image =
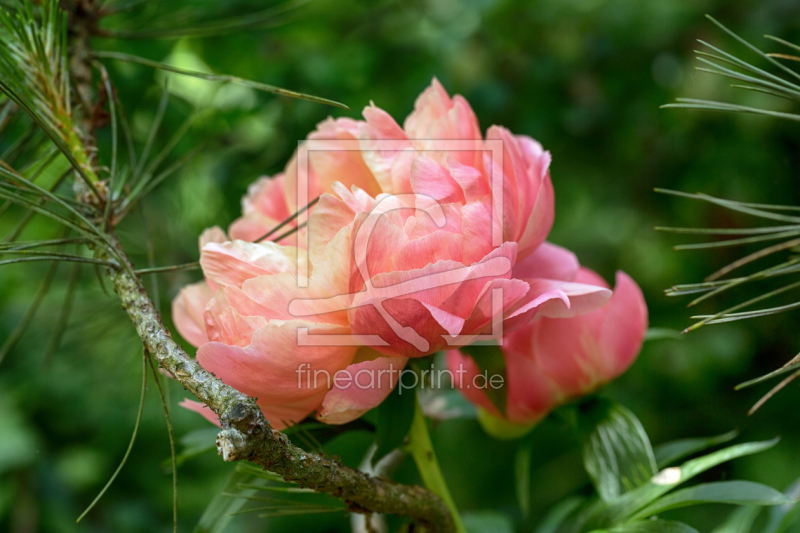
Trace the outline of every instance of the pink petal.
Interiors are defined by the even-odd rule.
[[[399,146],[397,142],[389,143],[381,143],[382,140],[407,141],[406,135],[389,114],[373,104],[369,107],[365,108],[363,114],[367,123],[361,126],[361,152],[365,162],[372,172],[384,193],[392,193],[409,192],[411,189],[406,190],[403,183],[393,183],[393,168],[397,157],[401,155],[400,148],[410,148],[412,143],[406,142]]]
[[[334,182],[332,187],[334,191],[350,209],[356,212],[367,212],[373,210],[376,204],[376,199],[371,196],[363,190],[353,185],[348,189],[342,182]]]
[[[461,210],[462,218],[461,222],[463,239],[462,263],[469,265],[481,260],[493,249],[492,242],[492,227],[495,220],[490,202],[485,200],[468,202]]]
[[[620,270],[616,275],[616,283],[613,294],[609,302],[601,311],[605,312],[600,344],[605,352],[613,355],[605,360],[609,363],[605,370],[605,377],[608,379],[616,377],[624,372],[633,362],[641,349],[648,324],[648,310],[641,290],[632,278]]]
[[[504,128],[492,125],[487,132],[487,140],[502,140],[503,148],[502,162],[491,157],[489,153],[485,154],[486,164],[490,186],[495,182],[494,176],[498,173],[502,176],[503,190],[499,191],[493,190],[493,198],[494,206],[498,207],[502,203],[503,236],[506,241],[517,241],[520,231],[520,219],[525,220],[524,214],[520,214],[520,191],[517,174],[523,168],[522,157],[516,140],[512,134]]]
[[[490,194],[491,192],[487,178],[481,171],[472,166],[460,164],[456,159],[451,158],[447,162],[447,166],[450,172],[451,177],[457,182],[463,191],[466,202],[470,202],[481,198]]]
[[[385,111],[371,103],[370,106],[365,107],[362,114],[374,135],[374,139],[406,139],[407,137],[404,131],[391,116]],[[364,131],[362,126],[360,131]]]
[[[376,218],[365,213],[359,213],[354,221],[351,239],[351,275],[349,285],[349,293],[355,293],[361,291],[366,280],[374,278],[379,274],[390,270],[389,263],[393,254],[410,242],[401,225],[397,226],[395,217],[384,215]],[[374,223],[371,230],[368,223]]]
[[[214,226],[207,229],[202,232],[199,238],[199,249],[202,250],[205,245],[209,243],[220,243],[225,242],[229,240],[227,236],[223,230],[218,226]]]
[[[424,195],[431,197],[441,203],[465,202],[463,191],[459,185],[451,176],[447,169],[429,157],[422,156],[415,159],[412,165],[410,173],[410,183],[415,194]]]
[[[251,242],[255,242],[270,231],[281,222],[281,221],[266,217],[258,213],[253,212],[244,215],[233,222],[228,229],[231,239]]]
[[[314,207],[308,221],[309,259],[313,265],[324,260],[326,248],[340,230],[353,222],[355,215],[354,210],[343,201],[330,194],[323,194],[318,202]]]
[[[549,181],[548,171],[551,159],[549,152],[545,152],[540,144],[527,136],[515,136],[522,158],[521,163],[522,167],[517,169],[517,178],[520,185],[520,197],[519,206],[520,212],[521,230],[518,234],[518,239],[521,243],[525,255],[543,241],[549,232],[553,222],[546,217],[553,210],[552,185]],[[540,209],[543,213],[534,214],[537,205],[546,200],[546,206],[540,205]],[[547,195],[543,200],[539,198],[543,193]],[[542,190],[542,186],[550,188]]]
[[[534,207],[527,217],[527,219],[523,218],[520,222],[524,224],[524,230],[517,239],[522,250],[520,257],[523,257],[534,250],[544,242],[553,225],[555,216],[554,205],[554,193],[552,183],[549,174],[545,176],[539,191]]]
[[[640,350],[647,325],[647,310],[640,290],[628,276],[620,272],[613,295],[606,305],[596,311],[566,319],[543,318],[506,336],[504,348],[508,365],[515,361],[519,368],[513,373],[525,375],[525,385],[509,391],[509,402],[537,406],[537,411],[547,407],[548,403],[553,407],[569,399],[584,395],[621,374],[628,368]],[[606,284],[596,274],[586,269],[582,269],[578,279]],[[526,372],[518,370],[527,366]]]
[[[603,306],[611,296],[611,291],[603,287],[579,283],[544,280],[527,280],[531,286],[533,291],[539,291],[543,292],[555,289],[563,292],[569,299],[570,304],[567,308],[559,302],[554,300],[551,305],[547,304],[540,309],[541,316],[556,318],[567,318],[591,312]]]
[[[374,359],[352,364],[338,374],[338,378],[334,379],[334,386],[325,397],[321,408],[316,416],[318,420],[330,424],[343,424],[358,418],[366,412],[382,403],[398,383],[399,374],[406,365],[407,359],[398,357],[378,357]],[[359,352],[368,350],[379,356],[380,354],[372,350],[361,348]]]
[[[261,243],[251,243],[244,241],[231,241],[223,243],[208,243],[201,252],[200,264],[207,279],[219,285],[241,287],[242,283],[248,279],[266,274],[285,272],[296,272],[298,263],[298,248],[286,247],[268,241]],[[304,256],[299,256],[302,261]]]
[[[437,79],[433,78],[431,85],[422,92],[416,99],[413,112],[406,118],[403,128],[409,139],[426,139],[431,138],[428,135],[434,123],[445,117],[453,105],[452,101],[446,91]]]
[[[351,326],[354,335],[379,335],[389,346],[374,346],[380,351],[388,355],[396,354],[408,357],[422,356],[442,348],[448,343],[443,335],[478,333],[474,331],[461,331],[461,322],[471,316],[477,300],[493,280],[509,277],[515,254],[515,243],[507,243],[471,267],[452,261],[440,261],[417,270],[388,272],[374,277],[372,289],[356,294],[351,313]],[[521,296],[527,292],[527,285],[519,281],[518,291]],[[506,304],[510,306],[515,300],[507,294]],[[477,325],[483,328],[485,322]]]
[[[197,359],[200,364],[227,384],[246,394],[255,397],[266,417],[272,421],[300,421],[319,406],[331,385],[330,380],[337,371],[346,367],[353,359],[355,346],[336,346],[298,345],[298,330],[306,327],[309,335],[321,334],[338,335],[350,333],[348,329],[340,326],[316,324],[295,320],[295,321],[271,321],[255,331],[250,345],[246,347],[232,346],[217,342],[209,342],[198,350]],[[306,368],[310,374],[303,373]]]
[[[507,399],[506,412],[507,420],[521,424],[529,424],[537,422],[543,418],[564,399],[557,387],[541,369],[537,366],[536,361],[526,357],[517,355],[516,353],[505,349],[506,355]]]
[[[242,316],[235,307],[228,306],[218,312],[212,304],[205,316],[209,340],[221,342],[226,344],[244,347],[250,344],[254,331],[266,324],[267,320],[262,316]]]
[[[500,414],[486,395],[481,389],[472,386],[474,378],[480,373],[479,368],[473,359],[457,350],[448,350],[446,354],[447,356],[447,365],[453,376],[452,382],[454,387],[458,389],[470,402],[477,406],[482,407],[499,416]]]
[[[360,123],[354,120],[346,118],[341,118],[334,120],[330,118],[318,124],[317,130],[311,133],[308,138],[315,141],[314,150],[309,152],[309,163],[313,170],[315,175],[319,177],[319,182],[322,192],[331,192],[331,187],[334,182],[340,182],[349,187],[354,185],[372,195],[376,195],[382,192],[377,181],[358,150],[343,150],[341,141],[355,141],[360,135]],[[324,141],[333,141],[328,144]],[[324,147],[329,144],[329,149]]]
[[[443,231],[437,231],[426,236],[415,239],[401,247],[389,259],[386,263],[386,270],[414,270],[443,260],[461,262],[462,256],[462,236],[457,234]]]
[[[305,205],[298,205],[298,192],[299,180],[301,177],[306,181],[305,185],[307,189],[307,201],[309,202],[325,192],[331,192],[323,190],[319,177],[310,163],[310,161],[305,161],[305,173],[303,168],[299,166],[298,157],[299,151],[295,152],[284,170],[284,193],[286,200],[287,209],[290,215],[294,214],[301,208],[305,206],[306,201],[301,202]],[[308,154],[308,150],[304,153]]]
[[[241,292],[253,302],[260,307],[259,315],[269,319],[290,320],[296,318],[289,310],[291,302],[297,299],[315,301],[330,298],[332,294],[312,280],[308,280],[307,287],[299,287],[297,277],[288,273],[280,273],[280,274],[261,276],[247,280],[242,285]],[[331,313],[320,306],[318,314],[310,315],[305,315],[305,319],[311,322],[315,322],[331,324],[348,325],[346,311]],[[313,305],[309,308],[314,310]]]
[[[593,285],[542,279],[525,279],[531,288],[523,300],[520,300],[507,316],[503,325],[509,331],[522,327],[538,317],[552,317],[565,318],[587,313],[600,308],[607,302],[611,295],[611,290]]]
[[[580,267],[577,257],[571,251],[551,243],[545,242],[538,247],[531,253],[516,263],[513,270],[513,276],[517,278],[542,278],[565,281],[574,281]]]
[[[185,399],[178,404],[180,406],[188,410],[193,411],[203,416],[207,420],[216,426],[221,427],[218,416],[213,411],[204,404],[190,399]]]
[[[203,316],[206,307],[212,298],[213,293],[205,281],[185,286],[172,303],[172,318],[179,333],[193,346],[198,347],[209,341],[206,333]]]
[[[272,178],[265,176],[260,178],[249,186],[246,196],[242,200],[242,210],[243,214],[256,213],[273,220],[282,221],[289,217],[291,214],[286,202],[285,189],[285,175],[281,173]]]

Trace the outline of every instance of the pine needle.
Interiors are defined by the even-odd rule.
[[[95,506],[113,483],[125,464],[130,454],[135,442],[142,418],[147,381],[147,356],[146,349],[143,348],[142,371],[142,385],[141,389],[140,402],[133,432],[127,449],[119,465],[106,484],[91,503],[76,520],[78,524]]]
[[[170,445],[173,488],[173,532],[177,533],[178,519],[177,515],[178,503],[177,478],[177,463],[175,441],[168,404],[166,400],[165,393],[162,387],[160,377],[152,357],[149,357],[149,352],[146,352],[145,356],[149,363],[159,394],[166,421]]]
[[[75,289],[80,275],[81,263],[75,263],[70,273],[65,294],[63,303],[60,311],[58,320],[54,329],[50,340],[45,350],[40,367],[46,369],[48,368],[53,356],[58,350],[68,323],[73,301]]]
[[[752,415],[770,399],[781,390],[784,388],[800,375],[800,371],[798,371],[784,379],[754,404],[752,408],[748,411],[748,415]]]
[[[29,307],[21,321],[12,332],[0,349],[0,365],[6,357],[18,342],[33,319],[49,289],[51,283],[55,275],[58,265],[58,261],[53,261],[44,277],[41,285]],[[0,265],[4,263],[4,261],[0,261]]]
[[[103,51],[97,51],[93,53],[98,58],[115,59],[135,63],[177,74],[202,79],[207,81],[232,83],[281,96],[296,98],[349,110],[350,108],[344,104],[328,99],[298,92],[230,75],[211,74],[178,68],[170,65],[123,53]]]

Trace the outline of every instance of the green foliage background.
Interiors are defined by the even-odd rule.
[[[762,48],[774,50],[761,36],[767,32],[800,43],[800,6],[789,0],[682,0],[634,2],[630,0],[437,0],[393,1],[313,0],[268,30],[202,39],[144,40],[96,39],[96,48],[125,52],[194,69],[206,68],[341,101],[353,108],[351,112],[207,82],[169,77],[173,95],[155,146],[163,146],[196,105],[201,110],[192,129],[178,145],[174,160],[200,143],[205,147],[145,201],[144,212],[133,212],[119,229],[138,266],[147,265],[142,216],[146,219],[158,265],[196,261],[198,233],[215,223],[224,227],[238,216],[240,198],[255,177],[280,171],[299,141],[328,115],[357,117],[371,99],[401,122],[433,76],[470,101],[484,129],[495,123],[535,138],[553,153],[552,175],[556,193],[556,222],[550,240],[575,250],[583,263],[612,280],[615,269],[624,269],[642,285],[651,313],[651,326],[681,329],[690,323],[684,300],[667,299],[661,291],[674,283],[696,281],[741,255],[738,251],[674,252],[670,246],[690,240],[654,232],[654,225],[739,227],[751,221],[705,205],[654,194],[656,186],[755,202],[800,203],[797,175],[800,140],[796,124],[767,118],[658,109],[678,96],[724,100],[783,110],[785,104],[754,94],[735,93],[723,79],[694,71],[697,37],[730,51],[745,52],[702,17],[707,12]],[[151,532],[171,529],[171,479],[164,465],[170,451],[157,393],[149,391],[139,440],[119,479],[96,509],[78,526],[73,522],[106,481],[125,451],[137,409],[142,350],[115,297],[104,294],[90,268],[85,268],[61,350],[48,363],[41,360],[57,317],[69,268],[61,266],[59,280],[27,334],[0,369],[0,530],[19,532]],[[800,350],[796,312],[752,321],[704,328],[681,339],[648,342],[632,370],[604,391],[636,412],[655,444],[677,438],[713,435],[739,427],[747,440],[783,436],[778,448],[711,471],[703,480],[738,477],[782,488],[800,475],[800,415],[796,385],[781,393],[751,418],[746,411],[770,386],[734,392],[733,385],[776,368]],[[532,517],[520,519],[514,498],[513,465],[515,443],[491,440],[473,419],[443,422],[433,431],[434,442],[458,506],[466,511],[501,510],[515,518],[521,531],[531,531],[548,507],[568,494],[589,488],[576,442],[565,425],[551,417],[534,434]],[[264,9],[272,2],[150,1],[105,21],[104,27],[130,31],[191,26],[196,13],[214,17]],[[144,143],[159,100],[162,76],[143,66],[106,61],[138,143]],[[180,530],[189,532],[232,468],[211,453],[185,462],[179,470]],[[6,338],[22,317],[47,267],[17,265],[0,270],[0,338]],[[267,521],[249,518],[236,523],[235,531],[348,531],[347,515],[324,515]],[[372,437],[356,432],[332,442],[327,450],[356,466]],[[170,299],[199,273],[160,275],[158,289],[162,312],[168,318]],[[207,425],[200,417],[175,406],[186,393],[173,383],[171,397],[177,436]],[[728,512],[721,506],[671,512],[705,532]],[[37,217],[23,239],[53,238],[58,230]],[[0,236],[10,231],[23,212],[12,209],[0,219]],[[396,477],[415,483],[413,466],[407,461]],[[109,148],[108,130],[100,133],[101,150]],[[703,313],[744,298],[704,306]],[[13,140],[6,134],[0,140],[0,152]]]

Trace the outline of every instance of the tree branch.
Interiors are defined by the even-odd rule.
[[[134,266],[130,262],[122,268],[108,271],[114,287],[139,336],[164,369],[218,415],[223,429],[217,437],[217,449],[225,461],[248,460],[282,476],[286,480],[337,497],[348,503],[353,511],[403,515],[415,518],[427,531],[454,532],[453,519],[446,505],[437,495],[422,487],[402,485],[387,479],[372,477],[358,470],[343,465],[331,459],[307,452],[292,444],[285,435],[271,428],[254,399],[225,384],[191,358],[173,339],[161,320],[139,277],[129,275]],[[128,261],[119,243],[115,240],[118,254]],[[105,251],[98,251],[98,256],[103,259]]]
[[[254,399],[225,384],[191,358],[172,338],[113,231],[109,229],[107,235],[115,251],[114,258],[123,260],[122,268],[106,270],[116,292],[146,348],[171,375],[218,415],[223,429],[217,437],[217,449],[225,461],[248,460],[282,476],[286,480],[344,500],[354,512],[393,514],[412,517],[418,526],[414,531],[454,532],[454,521],[447,506],[437,495],[422,487],[402,485],[384,478],[377,478],[328,458],[304,451],[291,443],[285,435],[271,428]],[[96,123],[92,120],[96,106],[88,58],[90,54],[90,30],[96,23],[96,8],[94,0],[74,0],[70,12],[70,34],[72,38],[70,64],[78,95],[78,105],[83,108],[83,150],[92,155],[95,149],[94,134]],[[97,248],[95,254],[98,259],[109,260],[112,250]],[[78,198],[89,202],[84,194]]]

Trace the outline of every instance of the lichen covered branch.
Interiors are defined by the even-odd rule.
[[[226,461],[247,460],[282,476],[286,480],[344,500],[354,512],[392,514],[412,517],[416,531],[432,531],[449,533],[455,530],[453,519],[445,503],[434,493],[421,487],[403,485],[384,478],[374,477],[329,458],[306,452],[292,444],[285,435],[272,429],[254,399],[227,385],[206,370],[171,338],[140,279],[109,224],[103,239],[104,243],[95,249],[97,259],[107,260],[113,257],[120,267],[106,270],[113,286],[145,347],[173,377],[218,415],[223,429],[217,439],[218,451]],[[95,115],[103,104],[96,102],[98,91],[94,90],[91,72],[91,36],[96,28],[98,6],[95,0],[62,0],[61,5],[69,12],[70,60],[71,80],[76,89],[75,106],[82,110],[81,135],[74,138],[75,146],[69,147],[87,156],[86,163],[90,166],[96,164]],[[78,199],[87,203],[102,203],[111,199],[87,196],[80,187],[76,190]]]
[[[330,494],[347,502],[353,511],[403,515],[413,517],[426,531],[454,532],[453,519],[445,503],[436,495],[423,487],[402,485],[387,479],[372,477],[358,470],[343,465],[332,459],[307,452],[292,444],[286,435],[272,429],[253,399],[225,384],[203,368],[175,342],[161,320],[140,280],[129,273],[134,267],[108,270],[115,289],[139,336],[164,369],[218,415],[223,428],[217,439],[218,451],[226,461],[247,460],[283,476],[285,480],[324,493]],[[120,246],[117,251],[125,258]]]

